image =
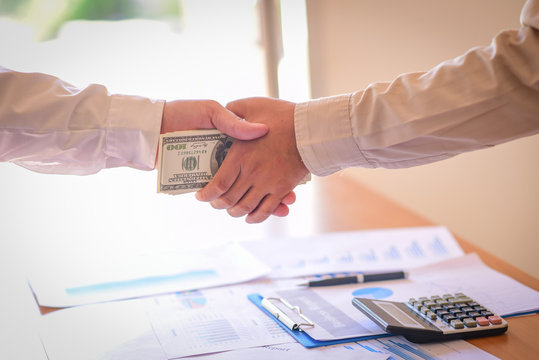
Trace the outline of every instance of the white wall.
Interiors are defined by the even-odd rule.
[[[307,0],[312,93],[313,97],[328,96],[360,89],[372,82],[391,80],[402,72],[425,71],[444,60],[458,56],[471,47],[486,45],[499,31],[518,27],[520,11],[525,0],[455,0],[451,1],[433,0]],[[539,137],[535,135],[490,149],[461,155],[448,160],[425,166],[402,170],[368,169],[348,169],[347,173],[437,223],[444,225],[457,234],[488,250],[525,271],[539,278],[539,263],[536,258],[539,251]]]

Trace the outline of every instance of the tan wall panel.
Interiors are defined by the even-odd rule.
[[[375,81],[389,81],[402,72],[425,71],[442,61],[462,54],[471,47],[487,45],[499,31],[518,27],[520,11],[524,1],[492,0],[455,1],[423,0],[400,1],[394,0],[307,0],[311,67],[312,97],[333,95],[360,89]],[[425,166],[402,170],[366,169],[349,169],[347,173],[438,223],[447,226],[453,231],[539,278],[539,263],[536,258],[539,248],[539,136],[533,136],[489,149],[461,155],[448,160]]]

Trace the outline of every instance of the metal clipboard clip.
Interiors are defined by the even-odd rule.
[[[315,324],[301,312],[300,306],[294,306],[292,305],[282,298],[269,297],[267,298],[262,298],[261,305],[283,324],[293,331],[298,330],[302,330],[302,327],[309,327],[311,328],[315,326]],[[304,322],[298,323],[294,321],[274,304],[273,305],[272,301],[277,301],[283,304],[288,308],[296,313]]]

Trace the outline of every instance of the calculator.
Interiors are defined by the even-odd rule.
[[[411,298],[407,303],[355,297],[352,301],[353,305],[388,333],[395,335],[401,335],[410,341],[418,343],[456,339],[462,339],[500,334],[507,330],[508,326],[506,321],[469,297],[462,293],[425,297]]]

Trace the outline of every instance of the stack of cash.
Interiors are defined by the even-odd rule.
[[[158,172],[158,193],[165,193],[174,195],[197,191],[205,186],[214,177],[225,158],[234,140],[233,138],[217,130],[193,130],[167,133],[160,135],[158,160],[157,164]],[[309,175],[302,183],[311,180]]]

